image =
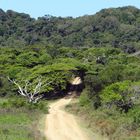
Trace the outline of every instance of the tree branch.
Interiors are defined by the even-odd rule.
[[[8,80],[12,83],[13,83],[19,88],[18,93],[22,95],[23,96],[27,96],[23,91],[23,90],[19,84],[14,80],[11,80],[8,76]]]

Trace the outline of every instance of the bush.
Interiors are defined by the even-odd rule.
[[[106,87],[101,93],[100,97],[102,101],[103,104],[115,105],[122,110],[126,112],[128,112],[129,109],[132,108],[132,107],[134,103],[132,100],[133,95],[134,96],[132,92],[130,87],[132,86],[132,82],[130,81],[124,81],[122,82],[117,82]]]
[[[44,113],[48,113],[48,109],[46,101],[41,101],[35,104],[32,104],[28,102],[23,98],[15,97],[17,98],[10,98],[6,101],[0,104],[0,107],[9,109],[12,108],[18,108],[16,109],[21,108],[25,108],[29,110],[36,110],[40,111]]]
[[[131,109],[128,115],[133,118],[133,121],[136,125],[137,124],[138,127],[140,127],[140,107],[136,106],[132,109]]]
[[[83,92],[82,93],[79,99],[79,102],[81,106],[88,106],[90,104],[90,100],[88,96],[88,91],[86,90]]]

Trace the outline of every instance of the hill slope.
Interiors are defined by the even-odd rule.
[[[140,9],[130,6],[128,7],[116,8],[104,9],[94,15],[86,16],[75,18],[69,17],[65,18],[59,17],[55,17],[48,15],[40,17],[36,20],[32,18],[28,15],[23,13],[18,13],[8,9],[7,13],[0,9],[0,46],[21,46],[38,43],[44,44],[48,44],[73,47],[91,47],[95,46],[96,47],[107,46],[120,47],[127,52],[131,53],[136,51],[139,47],[140,41],[139,42],[140,36]]]

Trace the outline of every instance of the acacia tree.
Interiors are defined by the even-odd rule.
[[[32,89],[34,90],[30,90],[29,87],[33,87],[31,82],[27,81],[26,79],[25,84],[26,85],[22,86],[16,81],[17,80],[11,79],[8,77],[8,79],[11,83],[15,84],[18,88],[18,93],[23,96],[27,98],[30,104],[31,103],[37,103],[42,97],[43,99],[43,95],[41,94],[40,94],[42,83],[41,78],[38,78],[38,82],[37,85]]]

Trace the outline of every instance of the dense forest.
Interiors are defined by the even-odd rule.
[[[140,138],[140,61],[140,57],[138,52],[140,49],[140,9],[131,6],[127,7],[104,9],[94,15],[80,17],[76,18],[68,17],[65,18],[46,15],[37,19],[32,18],[28,15],[23,13],[18,13],[8,9],[7,13],[0,9],[0,97],[6,101],[0,101],[1,108],[4,108],[9,110],[10,107],[22,108],[25,106],[30,109],[39,109],[45,111],[43,102],[39,103],[36,105],[31,105],[19,96],[18,92],[18,87],[10,82],[7,77],[14,79],[24,88],[26,80],[30,81],[29,92],[37,85],[38,77],[41,77],[42,85],[40,92],[43,99],[51,99],[65,96],[69,90],[70,80],[76,76],[80,76],[82,79],[84,84],[79,103],[79,108],[93,113],[87,114],[95,121],[102,132],[110,138],[110,140],[120,140],[124,138]],[[8,133],[5,128],[0,128],[0,135]],[[104,121],[104,125],[100,123]],[[0,109],[1,112],[4,109]],[[22,140],[28,140],[26,138]]]
[[[86,48],[91,47],[106,47],[111,46],[117,48],[121,48],[125,51],[130,53],[136,51],[139,47],[139,40],[140,36],[139,32],[140,20],[140,10],[134,7],[129,7],[115,8],[108,9],[104,9],[94,15],[88,16],[88,15],[81,17],[75,18],[69,17],[65,18],[46,15],[37,19],[32,18],[28,15],[23,13],[19,13],[9,10],[6,12],[0,9],[0,42],[1,46],[24,46],[38,43],[45,44],[70,47],[82,47]]]

